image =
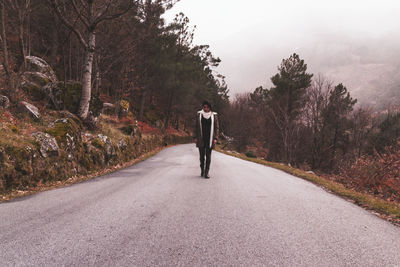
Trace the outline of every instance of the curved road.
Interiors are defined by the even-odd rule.
[[[325,191],[312,184],[277,170],[213,152],[210,181],[199,177],[198,153],[193,144],[168,148],[152,158],[126,169],[79,184],[0,204],[0,266],[7,266],[400,266],[400,229],[360,208]]]

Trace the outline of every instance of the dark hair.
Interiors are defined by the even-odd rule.
[[[204,100],[202,104],[203,108],[205,105],[209,106],[210,110],[212,107],[211,105],[208,101]]]

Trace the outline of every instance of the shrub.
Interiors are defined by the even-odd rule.
[[[250,158],[256,158],[256,153],[252,150],[250,150],[246,152],[245,155]]]
[[[380,154],[376,152],[374,155],[367,155],[360,158],[349,168],[342,171],[341,175],[344,178],[342,182],[361,191],[366,191],[382,197],[400,202],[400,141],[396,146],[388,147],[386,148],[385,152]]]

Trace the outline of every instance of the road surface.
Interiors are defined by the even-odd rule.
[[[168,148],[152,158],[126,169],[85,182],[0,204],[0,266],[7,266],[400,266],[400,228],[392,225],[357,206],[328,193],[312,184],[277,170],[222,154],[213,151],[210,180],[199,177],[198,153],[193,144]]]

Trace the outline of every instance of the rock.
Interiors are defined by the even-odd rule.
[[[27,56],[26,58],[27,68],[26,68],[28,72],[39,72],[47,76],[51,83],[52,82],[57,82],[57,78],[54,71],[46,61],[38,57],[32,56]]]
[[[23,76],[24,81],[33,83],[41,87],[42,87],[50,83],[51,82],[53,82],[48,76],[40,72],[25,72],[24,71]]]
[[[48,88],[43,88],[51,83],[57,83],[57,78],[54,72],[50,66],[42,59],[37,57],[31,56],[26,57],[27,67],[25,72],[23,73],[22,78],[21,88],[28,94],[36,100],[41,100],[46,98],[47,94]]]
[[[109,140],[109,137],[102,134],[98,134],[98,136],[97,137],[104,143],[108,142],[106,141]]]
[[[31,104],[27,102],[23,101],[21,101],[20,103],[19,101],[20,110],[21,112],[26,113],[27,113],[35,119],[38,120],[41,118],[41,114],[39,112],[38,108]]]
[[[8,97],[4,96],[5,95],[0,95],[0,108],[7,109],[9,106],[10,101],[9,101]]]
[[[114,156],[116,155],[116,151],[113,145],[111,138],[110,138],[107,136],[100,134],[98,134],[98,140],[99,138],[102,144],[103,144],[103,148],[105,152],[106,158],[108,160],[109,160]]]
[[[37,84],[33,82],[27,80],[23,80],[21,84],[21,89],[28,95],[35,100],[40,100],[45,99],[45,95],[41,89],[40,85]]]
[[[111,115],[115,114],[115,105],[111,103],[103,103],[102,113],[104,114]]]
[[[64,95],[63,88],[59,85],[63,83],[49,83],[43,87],[42,86],[41,91],[45,96],[47,102],[47,106],[52,109],[59,110],[63,109],[63,99]]]
[[[71,152],[71,153],[75,150],[76,146],[81,140],[81,131],[82,127],[77,120],[74,115],[70,114],[74,117],[64,118],[58,119],[53,122],[49,124],[49,126],[45,131],[55,137],[59,144],[65,147],[66,151]]]
[[[32,133],[32,135],[40,144],[40,152],[43,157],[54,156],[58,156],[59,154],[59,147],[57,142],[56,139],[47,133],[39,132],[35,132],[37,133]]]

